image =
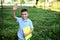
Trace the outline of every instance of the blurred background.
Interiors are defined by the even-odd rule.
[[[17,22],[13,19],[12,14],[12,8],[14,4],[18,4],[18,11],[17,9],[16,14],[19,18],[20,16],[21,18],[20,11],[22,8],[27,8],[29,13],[29,17],[32,21],[34,26],[34,30],[33,35],[31,39],[32,40],[60,40],[60,0],[0,0],[0,40],[18,40],[17,34],[18,30],[18,23],[15,23]]]

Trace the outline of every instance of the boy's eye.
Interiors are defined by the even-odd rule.
[[[21,14],[24,15],[28,15],[26,14]]]

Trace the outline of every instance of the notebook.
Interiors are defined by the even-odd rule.
[[[24,34],[28,33],[30,30],[30,26],[27,26],[27,27],[23,29]],[[25,40],[27,40],[32,37],[32,33],[29,34],[29,35],[25,37]]]

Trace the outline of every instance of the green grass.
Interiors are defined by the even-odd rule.
[[[37,8],[32,8],[32,7],[18,7],[18,10],[16,11],[16,14],[18,17],[21,17],[21,15],[20,15],[20,11],[22,8],[27,8],[29,13],[29,17],[32,21],[34,26],[34,32],[33,32],[33,37],[31,38],[31,40],[60,40],[60,36],[59,36],[60,35],[60,32],[59,31],[60,31],[60,12],[52,11],[51,10],[44,10],[44,9],[41,9],[41,8],[37,9]],[[0,30],[0,38],[1,38],[1,40],[17,40],[19,38],[17,37],[17,32],[19,27],[18,27],[18,23],[16,23],[16,21],[13,19],[13,17],[12,17],[12,7],[9,7],[9,6],[7,7],[4,6],[3,14],[4,13],[4,27],[3,27],[0,25],[1,28],[0,28],[1,30]],[[2,17],[2,14],[0,14],[0,19],[1,19],[1,21],[0,22],[2,22],[2,18],[1,17]],[[0,11],[1,12],[1,11]],[[0,23],[1,24],[1,23]]]

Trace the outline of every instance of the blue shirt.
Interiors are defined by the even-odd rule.
[[[16,17],[16,21],[18,22],[19,26],[19,30],[17,36],[18,34],[18,38],[21,38],[19,39],[24,40],[23,28],[28,27],[26,26],[31,26],[29,27],[33,29],[33,25],[31,20],[29,19],[28,18],[25,22],[23,19],[24,18],[20,18]]]

